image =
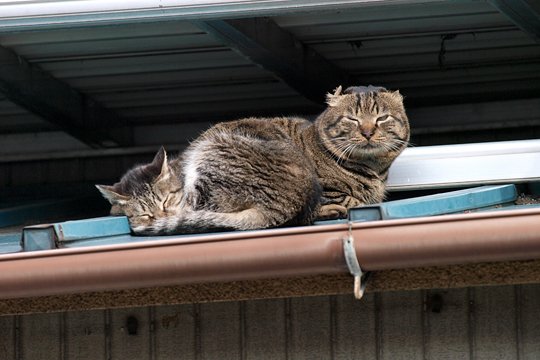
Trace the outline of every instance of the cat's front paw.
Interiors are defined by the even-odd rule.
[[[326,205],[322,205],[320,209],[317,218],[319,220],[329,220],[334,219],[343,218],[347,217],[347,209],[343,206],[335,204],[330,204]]]

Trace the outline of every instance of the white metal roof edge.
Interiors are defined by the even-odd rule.
[[[406,149],[391,166],[387,184],[388,191],[456,187],[467,185],[473,185],[511,183],[531,182],[540,180],[540,140],[520,140],[499,142],[430,146]]]
[[[142,0],[127,1],[123,0],[88,0],[68,1],[64,0],[46,1],[29,1],[19,0],[10,2],[4,5],[0,4],[0,31],[6,32],[12,30],[16,30],[98,25],[126,22],[133,22],[174,19],[200,19],[260,16],[270,16],[317,10],[333,10],[353,6],[419,3],[438,2],[443,0],[257,0]]]

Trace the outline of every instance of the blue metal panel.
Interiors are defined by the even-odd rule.
[[[0,254],[12,253],[16,252],[20,252],[22,249],[20,244],[20,240],[21,236],[18,232],[14,234],[4,234],[0,235]]]
[[[439,194],[389,202],[349,210],[350,221],[366,221],[436,215],[483,209],[499,205],[513,204],[518,195],[515,185],[503,185],[501,186],[487,186]],[[59,248],[64,247],[68,248],[77,247],[117,244],[144,241],[164,240],[168,236],[132,236],[127,218],[123,216],[118,217],[106,217],[63,222],[59,223],[27,227],[23,231],[23,247],[25,251]],[[346,219],[316,222],[316,225],[346,223]],[[198,235],[186,235],[186,238],[194,237]]]
[[[477,212],[494,211],[503,211],[514,210],[531,209],[540,208],[540,204],[527,204],[525,205],[504,205],[500,207],[491,207],[479,209],[478,208]]]
[[[123,216],[117,217],[105,217],[81,220],[70,221],[53,224],[59,242],[63,242],[79,240],[83,239],[114,236],[128,234],[130,233],[130,229],[127,217]]]
[[[23,229],[23,233],[21,243],[21,245],[24,251],[32,251],[47,250],[56,248],[56,235],[54,229],[52,225],[39,225],[37,226],[30,226]]]
[[[121,235],[106,237],[94,238],[90,238],[80,239],[75,241],[63,242],[61,245],[62,248],[73,248],[95,246],[120,244],[137,242],[146,241],[152,241],[151,237],[139,236],[133,236],[129,234]]]
[[[204,235],[208,235],[208,232],[203,234],[188,234],[184,235],[164,236],[135,236],[128,234],[115,236],[96,238],[89,238],[66,242],[60,244],[62,248],[73,248],[94,246],[109,245],[123,244],[127,243],[142,242],[156,241],[161,240],[165,240],[170,237],[171,238],[177,239],[181,237],[191,238]]]
[[[316,221],[315,220],[314,225],[330,225],[347,223],[349,221],[346,219],[334,219],[332,220],[322,220]]]
[[[517,191],[515,185],[501,185],[499,186],[485,186],[471,189],[467,189],[408,199],[387,202],[375,205],[357,208],[349,210],[349,216],[352,221],[368,221],[386,219],[394,219],[455,213],[470,210],[511,203],[517,199]]]
[[[129,223],[124,215],[119,217],[105,217],[64,222],[34,226],[30,226],[23,229],[22,246],[25,251],[31,251],[49,249],[60,247],[66,247],[66,243],[88,239],[115,237],[121,235],[129,235],[130,231]]]

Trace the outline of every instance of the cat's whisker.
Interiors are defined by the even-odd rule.
[[[347,155],[347,158],[346,160],[347,162],[354,151],[357,147],[359,145],[357,145],[353,143],[352,146],[349,151]]]
[[[394,149],[395,150],[399,150],[405,147],[407,147],[408,143],[408,142],[397,139],[396,139],[390,144]]]
[[[343,144],[339,144],[341,145],[337,148],[336,149],[337,152],[336,156],[338,157],[337,162],[339,166],[341,161],[342,164],[344,160],[344,157],[343,157],[345,149],[349,147],[351,145],[349,143],[345,143]]]
[[[342,142],[344,143],[340,143],[335,149],[335,152],[333,151],[328,150],[329,153],[334,155],[337,156],[337,163],[340,164],[344,163],[346,161],[344,157],[348,148],[352,145],[354,145],[354,143],[346,142]]]
[[[340,165],[342,165],[347,162],[348,159],[347,154],[348,150],[354,145],[350,144],[343,150],[342,155],[342,157]]]
[[[319,143],[324,149],[325,153],[329,153],[328,154],[337,156],[339,159],[339,154],[336,153],[338,153],[349,144],[347,141],[342,142],[337,145],[334,149],[328,148],[325,145],[322,141],[319,141]],[[345,138],[344,138],[342,139],[347,139]]]
[[[417,145],[413,143],[409,143],[408,142],[407,147],[416,147]]]
[[[409,142],[399,139],[393,139],[392,142],[398,144],[402,145],[404,144],[406,144],[404,145],[409,144]]]
[[[352,145],[347,145],[344,150],[342,150],[340,155],[338,157],[338,162],[337,160],[338,165],[343,165],[344,162],[345,164],[345,153],[346,149],[347,149]]]
[[[359,145],[355,143],[354,142],[348,151],[347,156],[347,161],[348,161],[355,150]]]

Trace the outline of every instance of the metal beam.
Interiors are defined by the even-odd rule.
[[[319,103],[323,102],[325,93],[340,85],[351,85],[351,78],[349,74],[335,66],[316,52],[298,40],[291,34],[280,27],[269,18],[251,18],[249,19],[194,21],[195,24],[205,31],[214,36],[231,48],[272,73],[309,100]]]
[[[80,25],[87,26],[103,24],[116,24],[129,22],[201,19],[218,19],[238,17],[266,16],[287,15],[300,12],[323,10],[333,10],[362,6],[387,3],[389,0],[267,0],[263,1],[241,0],[169,0],[165,1],[151,0],[135,0],[131,1],[117,0],[70,1],[60,0],[38,0],[36,1],[20,1],[0,2],[0,30],[5,31],[18,31],[26,29],[71,27]],[[419,3],[432,2],[438,0],[393,0],[400,3]]]
[[[48,121],[59,126],[64,131],[95,148],[105,147],[128,146],[132,144],[131,134],[125,123],[113,112],[103,107],[98,103],[75,90],[66,84],[54,78],[45,72],[27,62],[12,51],[0,46],[0,93],[8,99]]]
[[[532,37],[535,41],[540,43],[540,1],[536,0],[487,0],[490,4],[507,17],[518,27]]]

